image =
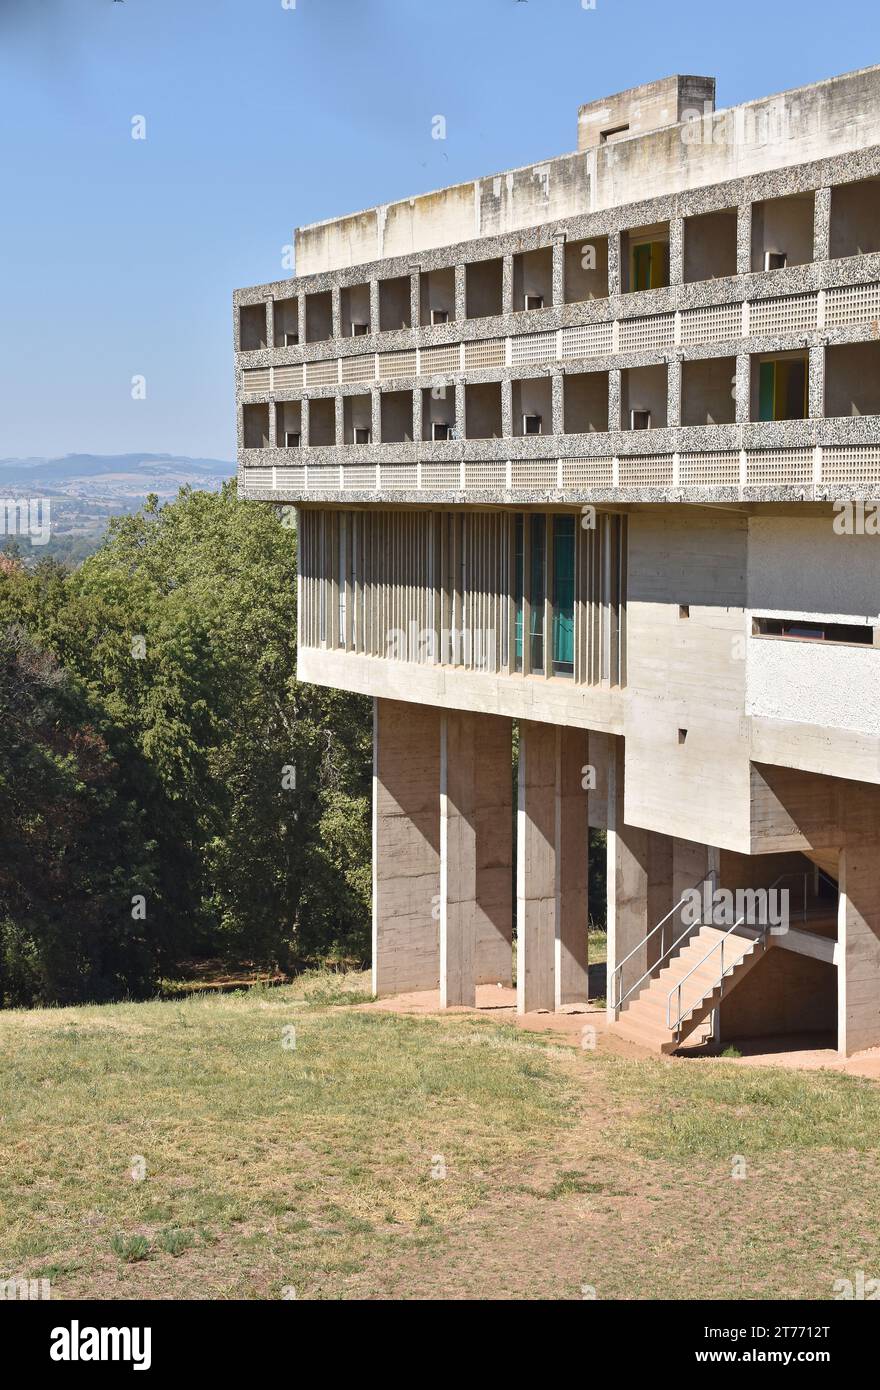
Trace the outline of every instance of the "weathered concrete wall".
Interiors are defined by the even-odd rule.
[[[701,514],[670,520],[657,513],[636,513],[630,517],[627,620],[628,694],[626,717],[626,822],[682,838],[734,849],[748,849],[748,731],[742,718],[745,699],[744,653],[747,525],[745,517]]]
[[[407,256],[474,237],[491,236],[577,214],[680,191],[852,150],[880,141],[880,68],[871,68],[707,115],[704,119],[675,124],[593,148],[295,230],[297,275],[311,275],[393,256]],[[589,120],[584,124],[585,138],[593,127]],[[613,97],[600,104],[612,108]]]
[[[783,949],[770,949],[729,996],[723,1000],[720,1009],[720,1042],[724,1044],[739,1039],[811,1032],[835,1032],[837,1023],[837,990],[836,971],[832,965]]]

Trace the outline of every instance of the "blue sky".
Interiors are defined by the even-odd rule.
[[[593,11],[572,0],[301,0],[292,9],[274,0],[0,0],[0,275],[3,281],[0,344],[0,457],[89,452],[161,451],[234,458],[231,289],[284,276],[280,258],[294,226],[574,149],[578,104],[675,71],[715,75],[723,107],[877,62],[877,0],[735,0],[597,0]],[[146,400],[131,400],[131,377],[146,376]],[[447,140],[431,140],[431,119],[446,116]],[[130,138],[135,115],[146,120],[146,140]]]

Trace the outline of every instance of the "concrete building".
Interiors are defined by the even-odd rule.
[[[615,1028],[655,1049],[670,1051],[709,1019],[718,1038],[828,1030],[845,1053],[880,1042],[880,67],[726,110],[716,110],[714,79],[676,76],[581,107],[575,153],[296,230],[296,277],[234,293],[240,491],[247,497],[299,508],[299,677],[374,697],[374,971],[377,993],[439,988],[443,1005],[473,1003],[478,983],[511,981],[515,922],[518,1008],[554,1010],[587,997],[588,826],[607,830],[608,1000]],[[788,893],[786,922],[770,927],[756,904],[724,908],[735,889]],[[513,728],[518,734],[518,787],[510,777]],[[705,884],[697,913],[687,890]]]

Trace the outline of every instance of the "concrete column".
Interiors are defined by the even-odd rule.
[[[377,334],[380,330],[380,304],[379,283],[378,279],[371,279],[369,283],[370,323],[370,330],[371,334]]]
[[[820,419],[824,417],[825,411],[825,380],[826,350],[824,344],[820,344],[810,347],[808,358],[808,415],[810,419]]]
[[[272,348],[275,346],[274,330],[274,301],[270,298],[266,303],[266,321],[267,347]]]
[[[268,446],[271,448],[277,447],[277,406],[275,400],[270,398],[268,416]]]
[[[647,942],[647,935],[673,907],[673,845],[670,837],[627,824],[624,819],[624,739],[618,739],[609,767],[607,892],[608,961],[607,965],[609,1012],[611,1018],[612,977],[617,966],[630,956],[621,973],[620,988],[624,994],[658,959],[660,952],[660,932]]]
[[[584,731],[521,720],[519,750],[517,884],[517,1006],[520,1013],[541,1009],[554,1010],[567,1003],[586,1001],[588,989],[587,970],[587,877],[588,861],[587,796],[581,784],[582,770],[587,762],[587,741]]]
[[[381,442],[381,393],[377,385],[371,388],[371,439],[374,444]]]
[[[410,282],[410,318],[411,326],[414,330],[420,326],[421,316],[420,287],[420,264],[414,264],[409,266]]]
[[[512,828],[511,721],[489,715],[451,711],[441,716],[440,789],[440,980],[441,1006],[474,1005],[476,985],[485,983],[510,985],[512,974]]]
[[[814,206],[814,238],[813,261],[820,262],[830,258],[830,243],[832,191],[830,187],[823,187],[816,190]]]
[[[748,274],[751,270],[752,220],[752,204],[748,202],[737,206],[737,248],[736,252],[737,274]]]
[[[439,940],[440,1004],[443,1009],[451,1005],[475,1006],[476,825],[474,811],[477,745],[474,714],[456,711],[441,715],[440,772],[440,932]]]
[[[505,378],[500,382],[501,392],[501,406],[502,436],[509,439],[513,434],[513,397],[512,382],[510,378]]]
[[[512,723],[509,719],[491,715],[480,715],[477,734],[477,756],[479,760],[475,794],[477,875],[477,896],[475,926],[476,952],[476,983],[511,985],[513,977],[513,832]]]
[[[610,298],[622,292],[621,253],[621,232],[611,230],[608,235],[608,292]]]
[[[507,315],[513,312],[514,282],[514,262],[512,254],[505,254],[502,259],[503,263],[502,276],[502,314]]]
[[[587,732],[575,728],[556,726],[556,917],[554,977],[556,1010],[567,1004],[587,1002],[588,997],[588,794],[583,785],[584,770],[588,763]]]
[[[681,423],[682,366],[682,358],[678,355],[673,355],[668,362],[667,381],[667,423],[669,427],[678,427]]]
[[[621,370],[617,368],[611,368],[608,374],[608,431],[619,431],[621,426],[621,403],[622,383]]]
[[[520,720],[517,826],[517,1012],[523,1013],[541,1009],[555,1009],[555,984],[554,980],[556,883],[555,845],[556,823],[556,729],[551,725]]]
[[[455,320],[462,323],[467,318],[466,288],[466,266],[462,264],[457,264],[454,269],[455,279]]]
[[[335,418],[335,440],[337,448],[344,446],[344,399],[341,394],[337,394],[334,398]]]
[[[300,444],[303,449],[308,449],[310,441],[310,402],[308,397],[302,397],[301,404],[300,431],[301,435]]]
[[[462,439],[466,437],[466,405],[465,384],[463,380],[458,380],[454,383],[455,399],[455,418],[457,439]],[[503,410],[503,389],[502,391],[502,412]]]
[[[738,353],[736,357],[735,380],[735,420],[737,424],[749,423],[751,407],[751,361],[749,353]]]
[[[552,302],[554,307],[563,305],[565,301],[565,259],[566,237],[564,233],[558,233],[553,236],[552,249]]]
[[[413,440],[418,443],[422,440],[423,425],[422,414],[422,392],[421,388],[417,387],[413,389],[413,405],[412,409],[413,421]]]
[[[301,293],[297,295],[297,313],[299,344],[301,346],[307,342],[306,293]]]
[[[676,215],[669,220],[669,280],[670,286],[682,285],[684,278],[684,218]]]
[[[331,315],[332,323],[331,336],[335,339],[341,338],[342,334],[341,303],[341,291],[339,286],[333,286],[331,289]]]
[[[374,702],[373,841],[373,993],[385,995],[412,990],[437,989],[439,979],[440,827],[440,711],[434,708],[377,698]]]
[[[838,985],[838,1051],[845,1055],[880,1044],[880,846],[876,843],[841,849],[839,860],[839,889],[837,963]]]
[[[551,374],[551,396],[552,408],[551,412],[552,430],[553,435],[560,435],[564,433],[564,378],[561,370],[554,370]]]

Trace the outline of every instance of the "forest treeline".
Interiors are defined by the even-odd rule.
[[[73,571],[50,559],[25,569],[11,546],[0,557],[0,1002],[3,1006],[147,996],[186,959],[213,955],[288,968],[319,959],[363,963],[369,954],[371,716],[365,698],[302,684],[296,678],[296,537],[272,508],[239,502],[232,482],[219,493],[186,491],[162,508],[152,497],[140,513],[113,521],[103,546]]]

